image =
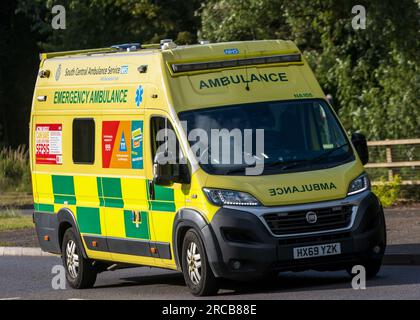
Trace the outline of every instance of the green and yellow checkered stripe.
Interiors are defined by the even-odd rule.
[[[104,235],[101,208],[110,208],[108,217],[113,220],[111,225],[116,225],[115,230],[108,230],[112,233],[122,237],[150,240],[149,214],[154,211],[167,212],[176,212],[175,197],[175,191],[171,188],[155,186],[155,199],[149,199],[149,181],[145,179],[105,177],[38,174],[34,174],[35,188],[34,193],[35,211],[54,213],[65,207],[69,208],[75,214],[80,232],[85,234]],[[139,221],[135,222],[135,213]]]

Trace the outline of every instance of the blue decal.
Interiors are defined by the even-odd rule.
[[[230,48],[232,49],[225,49],[224,52],[225,55],[234,55],[239,54],[239,50],[235,48]]]
[[[141,107],[140,106],[143,100],[143,96],[144,90],[142,86],[140,85],[139,85],[136,91],[135,102],[137,107]]]
[[[143,169],[143,121],[132,121],[131,128],[131,153],[132,169]]]
[[[120,142],[120,144],[119,151],[124,152],[128,151],[127,150],[126,140],[125,139],[124,133],[123,131],[122,136]]]

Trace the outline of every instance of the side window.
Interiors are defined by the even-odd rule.
[[[95,123],[93,119],[73,119],[73,133],[72,146],[73,162],[76,164],[93,164],[95,160]]]
[[[172,131],[173,134],[175,134],[175,131],[172,125],[168,119],[163,117],[153,117],[151,120],[151,149],[152,161],[154,161],[156,154],[157,150],[166,142],[171,135],[171,133],[166,134],[162,135],[163,134],[163,130],[167,129],[168,131]],[[175,151],[176,159],[177,163],[179,163],[180,156],[183,157],[180,151],[180,147],[179,142],[175,135],[175,140],[176,144],[170,148]],[[158,136],[163,137],[165,139],[158,139]]]
[[[330,111],[320,104],[314,104],[313,109],[315,120],[318,127],[319,137],[323,149],[329,149],[340,146],[346,142],[343,138],[343,134],[340,134],[340,129],[335,121],[334,121],[333,116]]]

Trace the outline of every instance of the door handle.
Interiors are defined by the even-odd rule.
[[[149,196],[150,200],[155,200],[155,193],[154,184],[153,180],[149,180],[148,184],[149,188],[148,187],[149,191]]]

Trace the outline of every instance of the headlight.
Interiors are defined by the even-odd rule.
[[[367,175],[368,174],[362,174],[351,182],[349,186],[348,195],[351,195],[359,193],[364,191],[368,189],[370,189],[370,181]]]
[[[250,206],[255,206],[260,205],[260,202],[251,195],[247,193],[243,192],[227,190],[218,189],[202,188],[209,201],[213,204],[219,206],[225,205]]]

